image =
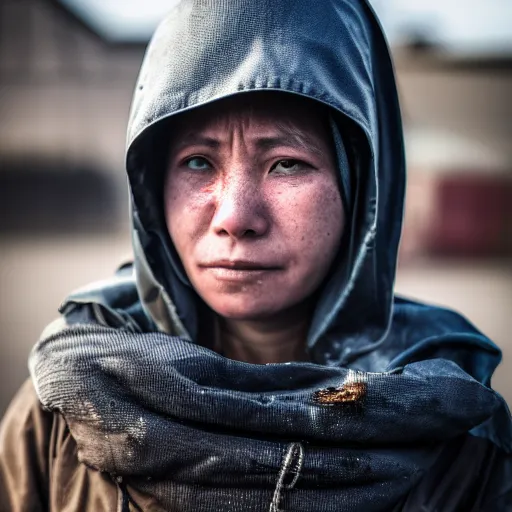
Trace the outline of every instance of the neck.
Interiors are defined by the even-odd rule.
[[[309,361],[306,348],[306,341],[311,315],[303,311],[299,312],[294,310],[293,314],[287,314],[278,318],[254,321],[238,320],[219,318],[219,349],[227,358],[254,364],[281,363],[295,361]]]

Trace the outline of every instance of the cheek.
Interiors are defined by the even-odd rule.
[[[315,261],[323,265],[330,264],[336,253],[339,246],[344,227],[344,214],[340,194],[336,184],[328,180],[320,180],[303,187],[297,187],[279,195],[279,207],[282,229],[286,231],[286,236],[289,246],[293,246],[295,254],[303,261]]]
[[[196,187],[185,180],[173,180],[172,177],[166,181],[164,193],[164,198],[165,218],[169,234],[181,258],[189,246],[199,235],[207,224],[208,211],[209,203],[207,199],[208,194],[198,193]]]

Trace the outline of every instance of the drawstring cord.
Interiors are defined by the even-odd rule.
[[[272,501],[270,505],[269,512],[280,512],[280,504],[284,490],[290,490],[295,486],[301,472],[304,458],[304,449],[301,443],[290,443],[284,457],[282,466],[278,476],[278,478]],[[293,474],[293,478],[289,484],[285,484],[285,479],[289,474]]]
[[[302,469],[304,458],[304,449],[301,443],[295,442],[289,445],[284,456],[282,465],[278,477],[272,500],[270,505],[269,512],[282,512],[279,507],[285,490],[290,490],[294,488],[299,478]],[[130,512],[130,504],[134,506],[136,510],[142,512],[139,506],[133,502],[124,482],[121,476],[114,479],[120,491],[120,512]],[[285,483],[286,478],[291,475],[294,475],[289,483]]]

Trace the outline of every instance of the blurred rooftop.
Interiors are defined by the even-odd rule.
[[[370,0],[380,18],[392,46],[408,46],[438,49],[449,54],[463,58],[507,57],[512,55],[512,2],[508,0],[467,0],[463,3],[458,0]],[[58,2],[86,24],[104,40],[114,43],[136,43],[144,44],[148,41],[158,22],[171,9],[181,0],[51,0]]]

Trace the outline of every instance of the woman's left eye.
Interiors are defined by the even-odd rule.
[[[286,173],[290,173],[297,172],[300,168],[304,167],[304,164],[298,160],[290,159],[285,159],[277,162],[271,167],[271,172]]]
[[[194,170],[205,170],[210,169],[210,165],[208,161],[204,158],[200,157],[193,157],[188,159],[185,163],[188,168]]]

